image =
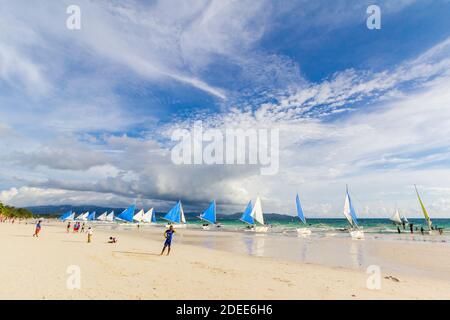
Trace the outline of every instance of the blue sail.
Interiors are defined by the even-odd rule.
[[[135,205],[133,205],[124,210],[121,214],[117,216],[117,219],[126,221],[131,222],[133,222],[133,218],[135,210]]]
[[[95,220],[96,213],[95,211],[91,213],[90,213],[87,218],[88,221],[92,221]]]
[[[252,210],[253,208],[252,203],[250,200],[240,220],[249,224],[253,224],[255,223],[253,218],[251,215]]]
[[[216,205],[215,201],[212,201],[210,205],[200,216],[200,218],[210,223],[215,224],[216,222]]]
[[[72,211],[67,211],[69,212],[64,213],[59,219],[63,221],[64,221],[72,216]]]
[[[349,202],[350,214],[352,218],[353,222],[356,227],[358,227],[358,221],[356,215],[356,213],[352,204],[351,198],[348,191],[348,187],[347,190],[347,195]]]
[[[176,205],[162,218],[172,223],[180,223],[181,221],[181,203],[179,200]]]
[[[296,202],[297,214],[300,220],[305,224],[306,224],[306,220],[301,206],[300,200],[298,194],[296,196]]]

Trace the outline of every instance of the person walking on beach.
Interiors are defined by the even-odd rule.
[[[424,230],[422,226],[421,225],[420,231],[423,236],[424,234]]]
[[[38,237],[41,229],[41,221],[40,219],[36,225],[35,232],[33,235],[33,237]]]
[[[173,235],[175,232],[173,225],[170,225],[169,229],[165,231],[164,235],[166,240],[165,241],[162,251],[160,255],[163,255],[167,246],[168,249],[167,255],[169,255],[171,250],[171,243],[173,236]]]
[[[87,231],[87,242],[90,243],[91,243],[92,239],[93,231],[92,227],[89,227]]]
[[[85,228],[85,224],[84,221],[81,227],[81,233],[84,233]]]
[[[69,233],[70,232],[71,222],[68,222],[67,227],[67,233]]]
[[[411,222],[409,225],[410,229],[410,233],[413,233],[413,225]]]

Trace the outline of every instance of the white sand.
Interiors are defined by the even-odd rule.
[[[2,245],[0,268],[0,299],[367,299],[450,299],[450,284],[435,277],[419,276],[409,273],[407,267],[395,273],[382,274],[381,290],[369,290],[366,285],[368,276],[365,272],[351,269],[329,267],[279,259],[256,257],[204,248],[175,242],[171,256],[159,256],[163,240],[158,240],[163,229],[159,228],[123,232],[95,229],[93,243],[87,244],[87,234],[66,234],[64,224],[50,226],[44,225],[40,239],[33,238],[34,225],[0,223],[0,241]],[[394,253],[383,243],[371,242],[371,250],[381,250],[385,259],[400,259],[403,264],[419,265],[444,268],[449,265],[448,247],[433,244],[432,259],[423,259],[423,251],[416,255],[400,248],[411,244],[397,244]],[[81,271],[81,289],[67,289],[67,268],[72,265],[79,266]],[[119,235],[118,244],[107,244],[107,238],[113,234]],[[189,230],[178,230],[176,237],[181,237]],[[393,275],[399,282],[384,277]],[[153,237],[143,236],[144,232],[152,233]]]

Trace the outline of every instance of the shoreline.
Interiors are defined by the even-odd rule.
[[[64,224],[44,225],[40,239],[32,238],[34,224],[22,224],[0,224],[0,241],[8,244],[3,251],[4,261],[0,266],[0,280],[3,284],[0,290],[0,299],[218,299],[430,299],[447,299],[450,295],[450,286],[446,280],[439,280],[423,275],[408,275],[407,271],[381,271],[381,290],[369,290],[366,283],[369,275],[363,270],[340,267],[333,267],[317,264],[269,257],[253,256],[243,253],[230,252],[190,243],[192,238],[205,240],[204,234],[199,235],[188,230],[178,230],[170,256],[160,256],[163,228],[150,228],[136,232],[132,230],[104,230],[95,227],[93,243],[87,244],[85,234],[66,234]],[[81,289],[71,290],[67,288],[67,268],[74,265],[81,268]],[[424,260],[429,264],[439,264],[445,269],[449,260],[441,247],[430,243],[434,255],[443,255],[441,260],[432,259]],[[382,246],[375,245],[375,250],[382,250],[384,259],[393,259]],[[107,239],[113,234],[118,237],[118,244],[108,244]],[[421,264],[418,253],[410,256],[411,262]]]

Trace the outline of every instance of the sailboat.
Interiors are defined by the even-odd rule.
[[[255,223],[254,230],[256,232],[267,232],[270,226],[266,225],[265,225],[262,207],[260,198],[258,197],[253,208],[251,215],[254,219]]]
[[[208,230],[209,228],[209,224],[215,224],[217,223],[216,218],[216,204],[214,200],[210,203],[210,204],[208,208],[199,216],[200,219],[205,221],[208,223],[203,224],[202,227],[203,230]]]
[[[303,212],[298,194],[296,196],[296,205],[297,213],[298,217],[303,224],[304,225],[306,225],[306,220]],[[306,227],[301,227],[303,228],[296,228],[297,233],[300,235],[309,235],[311,234],[311,230],[310,229]]]
[[[243,214],[240,219],[240,221],[241,221],[248,224],[249,228],[250,227],[254,225],[254,220],[252,216],[251,215],[253,208],[252,203],[250,200],[246,208],[243,213]]]
[[[395,212],[389,219],[390,220],[396,224],[402,224],[403,222],[403,221],[398,210],[397,208]]]
[[[133,216],[133,221],[137,222],[139,222],[137,223],[142,222],[144,214],[144,210],[142,208],[140,211]]]
[[[402,223],[408,224],[409,222],[406,217],[402,214],[401,217]]]
[[[112,211],[106,216],[105,221],[109,222],[113,222],[115,218],[114,211]]]
[[[132,205],[126,209],[114,219],[125,222],[129,222],[132,223],[133,221],[134,214],[135,210],[135,205]]]
[[[97,218],[98,221],[106,221],[106,219],[108,212],[106,211],[99,216]]]
[[[264,219],[261,202],[259,196],[256,200],[255,204],[252,208],[252,202],[250,201],[247,206],[240,220],[250,225],[247,231],[251,231],[260,233],[267,232],[270,226],[264,224]]]
[[[432,222],[423,203],[419,195],[416,185],[414,185],[417,196],[423,213],[428,226],[429,232],[429,234],[432,234],[432,230],[431,225],[432,227]]]
[[[65,221],[69,220],[70,221],[74,220],[75,214],[74,212],[70,211],[68,211],[59,218],[60,220]]]
[[[348,187],[346,187],[346,195],[344,207],[344,211],[343,212],[351,227],[349,232],[353,240],[354,239],[364,239],[364,234],[363,230],[360,229],[358,223],[355,210],[354,210],[350,196],[348,191]]]
[[[93,212],[88,214],[87,218],[86,216],[87,221],[94,221],[96,216],[96,212],[95,211]]]
[[[87,221],[87,217],[89,216],[89,212],[84,212],[86,213],[83,213],[76,217],[75,220],[83,221]]]
[[[162,218],[170,222],[167,226],[167,227],[172,224],[174,228],[186,228],[186,221],[181,201],[178,201],[176,205]]]
[[[155,209],[151,208],[143,215],[142,222],[147,223],[156,223],[156,217],[154,213],[154,210]]]

